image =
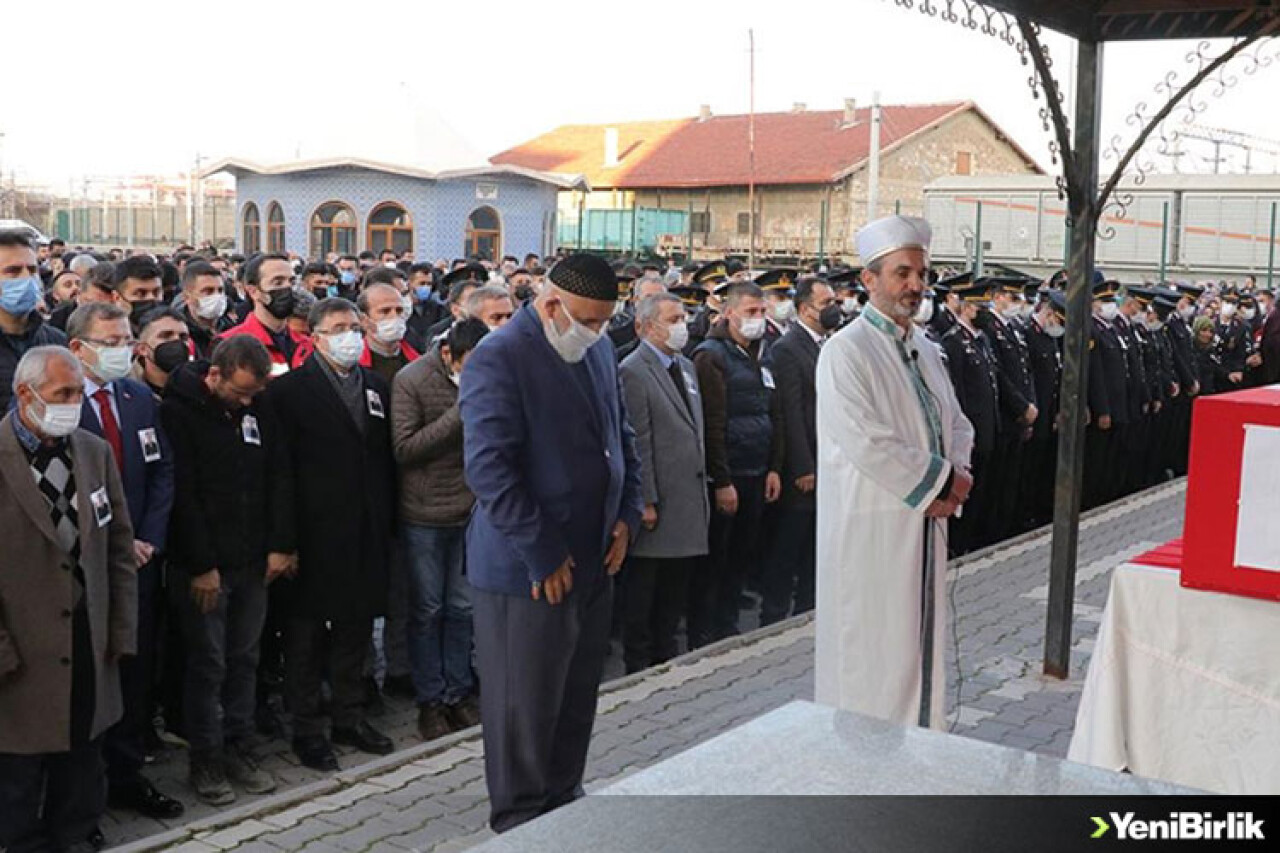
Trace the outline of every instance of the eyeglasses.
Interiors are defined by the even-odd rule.
[[[137,345],[137,340],[132,338],[121,340],[118,339],[106,340],[83,338],[83,341],[96,347],[105,347],[109,348],[120,347],[130,347]]]

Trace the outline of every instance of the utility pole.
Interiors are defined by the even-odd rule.
[[[881,125],[882,119],[880,100],[880,94],[877,90],[873,95],[873,101],[871,111],[870,140],[870,152],[867,183],[868,192],[867,213],[867,222],[874,221],[878,215]]]
[[[749,112],[748,135],[749,173],[748,191],[749,225],[748,269],[754,273],[755,267],[756,233],[755,184],[755,115],[754,104],[755,86],[754,63],[754,38],[753,29],[749,29]]]

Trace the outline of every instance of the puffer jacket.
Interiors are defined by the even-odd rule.
[[[400,471],[400,517],[402,522],[434,526],[461,526],[468,521],[475,499],[465,484],[463,470],[463,426],[458,407],[458,392],[440,355],[439,347],[435,346],[425,355],[400,370],[393,381],[391,415],[393,448]]]

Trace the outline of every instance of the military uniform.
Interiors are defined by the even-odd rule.
[[[1031,376],[1039,409],[1039,415],[1032,428],[1032,436],[1025,449],[1025,471],[1020,503],[1029,528],[1052,521],[1057,442],[1056,424],[1059,410],[1062,373],[1062,354],[1061,341],[1049,335],[1039,321],[1034,317],[1027,322],[1026,336]],[[1058,315],[1058,322],[1065,323],[1065,301],[1061,301],[1062,313]]]
[[[991,544],[996,526],[992,518],[995,502],[995,483],[992,467],[1000,426],[1000,394],[995,356],[985,335],[960,321],[943,336],[942,345],[955,392],[964,413],[974,428],[974,444],[971,459],[971,472],[974,478],[973,489],[960,517],[952,519],[950,525],[950,550],[957,555]],[[969,285],[966,289],[970,293],[961,297],[967,301],[982,301],[982,295],[991,293],[989,286]]]
[[[1086,430],[1083,502],[1087,510],[1113,499],[1120,479],[1116,472],[1120,465],[1126,429],[1130,421],[1128,367],[1125,349],[1114,325],[1095,314],[1091,319],[1091,335],[1089,347],[1088,398],[1090,421]],[[1094,300],[1113,301],[1119,287],[1115,282],[1101,282],[1094,285]],[[1110,423],[1104,427],[1104,419]]]

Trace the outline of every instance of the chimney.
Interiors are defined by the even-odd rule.
[[[698,121],[704,121],[709,120],[712,116],[711,106],[707,104],[700,105]]]
[[[619,166],[619,132],[617,128],[613,127],[607,127],[604,132],[604,168],[613,168]]]
[[[845,126],[849,126],[855,123],[857,104],[856,98],[845,98],[842,123]]]
[[[794,102],[791,111],[793,113],[802,113],[806,111],[806,104],[802,102]]]

